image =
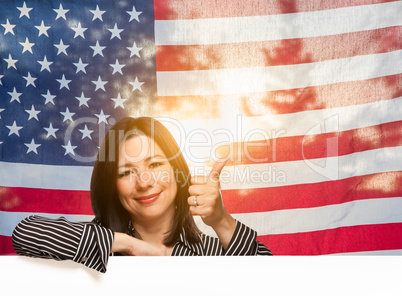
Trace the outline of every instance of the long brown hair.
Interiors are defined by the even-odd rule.
[[[118,173],[117,170],[117,164],[119,157],[119,152],[122,141],[126,140],[129,135],[136,131],[143,133],[154,140],[162,149],[169,161],[174,171],[177,184],[177,194],[175,200],[175,212],[170,231],[167,234],[164,242],[166,246],[171,246],[176,243],[183,228],[188,242],[193,243],[199,242],[199,231],[189,210],[187,199],[189,195],[188,191],[190,179],[190,174],[188,166],[175,140],[167,128],[155,119],[148,117],[137,117],[139,118],[126,117],[115,124],[109,131],[105,137],[99,150],[93,170],[91,181],[91,198],[92,208],[98,222],[116,232],[120,232],[129,233],[130,216],[128,212],[122,205],[118,196],[116,182]]]

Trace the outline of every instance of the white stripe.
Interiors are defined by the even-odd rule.
[[[220,182],[222,190],[235,189],[265,188],[303,184],[323,182],[331,180],[339,180],[357,176],[394,171],[402,171],[402,163],[401,159],[402,151],[402,146],[393,147],[369,150],[337,157],[331,157],[319,159],[308,159],[297,161],[236,166],[229,166],[224,168],[220,175]],[[205,175],[209,173],[206,170]]]
[[[70,166],[48,165],[0,162],[0,186],[11,187],[39,188],[50,189],[75,190],[89,190],[90,182],[93,167],[85,166]]]
[[[349,7],[318,11],[275,15],[241,17],[183,20],[155,20],[155,45],[185,45],[226,43],[249,42],[269,40],[276,40],[322,36],[338,34],[396,26],[402,25],[402,2],[393,2],[389,3]]]
[[[49,218],[56,219],[62,216],[66,218],[68,221],[75,222],[88,222],[92,220],[95,216],[87,215],[70,215],[60,214],[38,213],[16,212],[10,212],[0,211],[0,235],[7,236],[11,236],[14,229],[20,221],[29,216],[34,215],[41,216]]]
[[[301,88],[331,84],[350,81],[358,81],[402,73],[402,49],[391,52],[350,57],[311,63],[262,67],[225,69],[189,71],[169,71],[157,72],[157,86],[158,96],[176,96],[234,94],[242,94]]]
[[[342,255],[360,256],[360,255],[365,256],[371,255],[372,256],[385,256],[383,255],[390,256],[401,256],[402,254],[402,250],[400,249],[396,249],[398,250],[389,250],[371,251],[354,252],[342,253],[337,253],[331,254],[331,256],[333,255],[335,256],[340,255],[344,256]],[[323,255],[326,256],[328,255]]]
[[[358,200],[341,204],[311,208],[284,210],[269,212],[241,214],[232,214],[233,217],[251,228],[257,231],[257,235],[265,235],[282,234],[299,233],[332,229],[343,227],[362,225],[368,225],[392,223],[402,223],[402,197],[396,197],[394,198],[389,198]],[[213,235],[211,227],[205,227],[199,222],[200,231]]]

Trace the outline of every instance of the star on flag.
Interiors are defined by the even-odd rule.
[[[33,8],[28,8],[26,5],[25,0],[22,7],[17,7],[18,10],[20,10],[20,14],[19,18],[22,18],[24,16],[28,18],[29,20],[30,18],[29,13],[32,9]]]
[[[33,138],[29,144],[28,143],[24,143],[24,145],[26,145],[28,149],[26,153],[28,154],[28,153],[32,152],[36,154],[38,154],[37,149],[37,148],[41,146],[41,144],[36,144],[34,140]]]

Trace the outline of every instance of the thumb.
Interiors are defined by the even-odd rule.
[[[210,173],[209,175],[209,179],[213,182],[217,182],[219,181],[219,177],[222,170],[226,164],[228,160],[228,158],[221,158],[214,163]]]

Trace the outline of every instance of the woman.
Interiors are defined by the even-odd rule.
[[[36,216],[30,216],[19,223],[12,235],[14,249],[19,255],[65,260],[69,259],[105,273],[110,253],[129,255],[271,255],[269,249],[256,240],[256,232],[232,218],[223,205],[219,187],[219,174],[226,163],[222,161],[215,163],[208,178],[204,180],[190,177],[189,169],[179,148],[170,132],[157,120],[148,117],[130,118],[123,119],[111,128],[102,143],[94,167],[91,182],[91,200],[95,218],[91,223],[73,223],[62,218],[54,220]],[[193,215],[201,216],[204,223],[212,227],[219,238],[207,236],[199,231],[193,219]]]

